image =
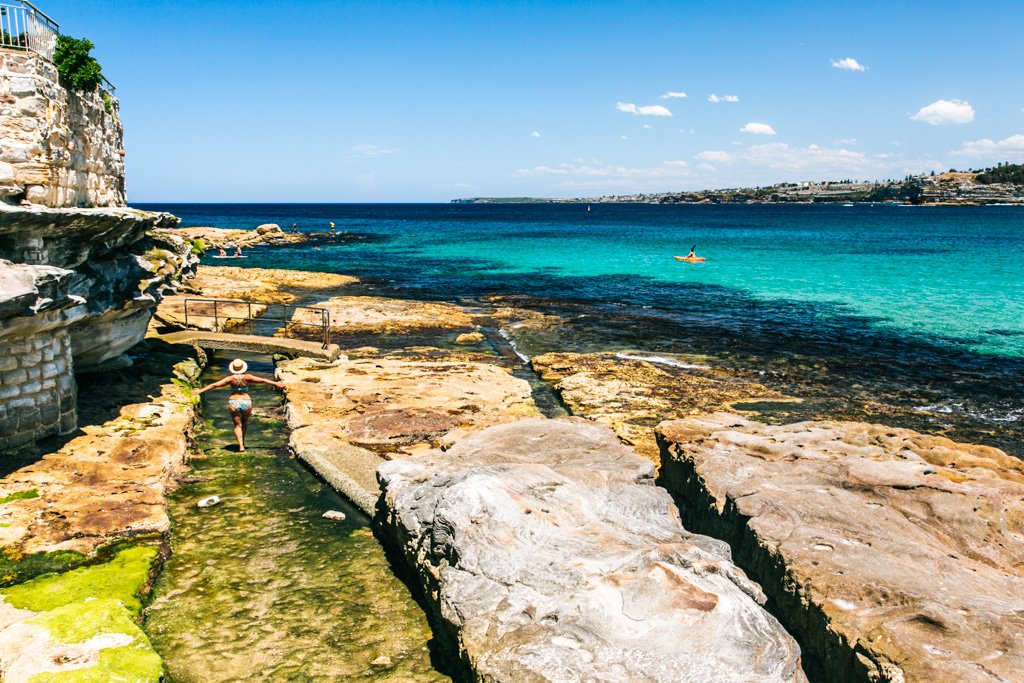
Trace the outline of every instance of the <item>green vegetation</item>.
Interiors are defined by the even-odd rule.
[[[1004,164],[996,167],[984,170],[976,176],[976,182],[983,184],[1006,183],[1024,185],[1024,164]]]
[[[134,623],[125,609],[115,599],[100,599],[87,602],[73,603],[33,618],[27,622],[45,628],[54,640],[69,643],[81,643],[97,636],[122,634],[132,639],[121,646],[102,648],[98,663],[91,667],[58,672],[45,672],[31,676],[30,683],[106,683],[110,681],[156,682],[161,680],[164,672],[162,662],[139,627]]]
[[[101,97],[104,105],[104,109],[107,114],[112,116],[114,119],[120,121],[119,116],[113,105],[113,99],[109,93],[103,90]]]
[[[64,573],[43,575],[24,583],[0,590],[8,603],[19,608],[40,612],[49,611],[68,604],[88,599],[111,598],[119,600],[135,617],[142,608],[138,593],[146,584],[151,567],[158,553],[157,548],[150,546],[136,546],[121,551],[109,562],[103,564],[78,568]]]
[[[18,500],[24,500],[36,498],[38,497],[38,491],[32,488],[31,490],[14,492],[0,497],[0,505],[1,505]]]
[[[84,564],[87,558],[80,553],[72,551],[58,551],[46,553],[36,553],[25,556],[15,548],[4,548],[0,555],[0,586],[8,586],[47,573],[64,571]]]
[[[202,257],[206,251],[206,245],[204,240],[198,238],[191,241],[191,254]]]
[[[53,641],[65,643],[84,643],[98,637],[105,639],[107,647],[100,645],[98,662],[94,666],[58,672],[43,672],[30,677],[33,683],[103,683],[111,681],[159,682],[164,674],[163,663],[135,621],[141,611],[141,593],[148,588],[152,568],[159,551],[155,546],[135,545],[121,548],[108,562],[78,568],[58,574],[46,574],[0,591],[5,602],[14,607],[41,613],[25,622],[44,628]]]
[[[54,55],[54,62],[57,68],[62,84],[71,90],[83,92],[94,92],[100,84],[102,76],[100,64],[89,54],[95,45],[88,39],[76,39],[61,34],[57,39]]]

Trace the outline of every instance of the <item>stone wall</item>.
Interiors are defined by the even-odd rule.
[[[65,327],[36,333],[31,338],[14,341],[8,339],[0,340],[4,353],[0,357],[0,450],[18,447],[51,434],[72,432],[76,427],[76,386],[70,370],[72,366],[70,337]]]
[[[53,207],[124,206],[126,202],[122,140],[123,134],[118,101],[102,89],[92,93],[75,93],[60,86],[54,64],[31,52],[0,49],[0,199],[14,204],[22,200]]]

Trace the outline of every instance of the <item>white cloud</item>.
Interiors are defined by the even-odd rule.
[[[954,151],[955,155],[981,159],[985,158],[994,161],[1019,161],[1024,160],[1024,134],[1016,134],[998,141],[985,138],[978,140],[964,142],[960,150]]]
[[[628,103],[618,102],[615,107],[620,111],[642,116],[647,116],[672,117],[672,112],[662,105],[655,105],[639,106],[633,103]]]
[[[621,135],[621,139],[623,140],[627,140],[629,139],[628,136],[624,135]]]
[[[776,135],[776,133],[772,127],[768,124],[756,122],[749,122],[740,129],[741,132],[758,135]]]
[[[672,91],[668,91],[659,97],[659,99],[670,99],[687,98],[687,93],[683,92]]]
[[[915,114],[909,117],[913,120],[935,125],[950,124],[964,124],[973,121],[975,117],[975,111],[969,102],[956,99],[952,100],[940,99],[922,108]]]
[[[734,103],[739,102],[739,97],[735,95],[724,95],[720,96],[713,93],[709,94],[707,100],[712,103],[722,103],[720,102]]]
[[[855,138],[844,138],[836,140],[834,144],[841,146],[854,146],[858,144],[858,140]]]
[[[559,178],[558,186],[564,188],[620,188],[624,190],[645,191],[653,188],[672,189],[673,184],[697,176],[685,160],[668,160],[654,166],[646,167],[632,167],[616,164],[609,164],[593,160],[589,163],[574,162],[550,166],[542,165],[527,169],[518,169],[513,176],[521,178]]]
[[[359,144],[351,147],[351,152],[355,155],[367,157],[376,157],[396,154],[400,151],[396,148],[385,147],[372,144]]]
[[[532,131],[529,135],[533,138],[539,138],[541,137],[541,133],[537,131]]]
[[[643,127],[645,129],[652,129],[653,127],[652,125],[648,124],[643,124],[642,128]]]
[[[715,150],[708,150],[700,153],[695,156],[696,159],[707,162],[720,163],[724,163],[730,161],[732,157],[727,151]]]
[[[866,67],[862,65],[855,59],[851,57],[847,57],[839,60],[833,59],[830,60],[832,66],[841,70],[862,72],[866,70]]]
[[[839,147],[824,147],[813,144],[806,147],[792,147],[784,143],[766,143],[732,151],[710,150],[696,154],[696,159],[718,165],[728,164],[738,170],[743,176],[735,178],[735,182],[780,182],[788,175],[792,180],[829,177],[883,177],[921,171],[926,168],[942,168],[942,164],[933,160],[908,160],[885,154],[872,155]]]

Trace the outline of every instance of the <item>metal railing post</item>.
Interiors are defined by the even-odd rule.
[[[217,304],[217,300],[213,300],[214,312],[214,327],[213,331],[218,333],[219,329],[219,322]]]
[[[185,327],[188,327],[188,309],[189,299],[185,299],[184,304],[184,323]]]

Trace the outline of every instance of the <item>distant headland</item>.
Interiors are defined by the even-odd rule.
[[[885,203],[970,206],[999,204],[1024,206],[1024,165],[1004,163],[987,169],[960,171],[953,169],[940,174],[909,175],[900,180],[862,182],[850,180],[787,182],[761,187],[720,189],[575,198],[571,199],[518,197],[492,198],[485,197],[454,199],[452,204],[562,203],[731,204]]]

